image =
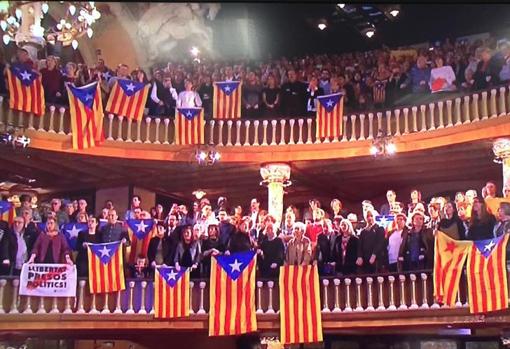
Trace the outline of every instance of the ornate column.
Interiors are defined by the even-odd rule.
[[[499,138],[494,141],[493,146],[493,151],[496,157],[500,159],[502,164],[503,170],[503,187],[510,185],[510,138]]]
[[[260,184],[262,185],[266,185],[268,189],[268,213],[275,217],[277,226],[278,226],[282,220],[284,188],[291,185],[290,174],[291,169],[289,165],[284,163],[269,163],[261,166],[260,173],[263,179]]]

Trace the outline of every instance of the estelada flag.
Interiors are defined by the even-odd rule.
[[[156,267],[154,289],[154,308],[155,318],[169,319],[189,316],[190,300],[190,273],[188,268],[181,268],[177,270],[173,267]]]
[[[88,244],[89,289],[91,294],[115,292],[125,289],[125,283],[123,267],[123,260],[121,244],[121,241],[116,242],[93,244]]]
[[[489,197],[488,197],[485,200],[487,211],[493,215],[497,216],[499,207],[502,202],[510,203],[510,198]]]
[[[100,88],[98,82],[93,83],[80,87],[76,87],[71,84],[66,84],[69,102],[71,119],[72,139],[72,143],[73,149],[84,149],[98,145],[104,140],[103,127],[103,111]]]
[[[461,273],[467,256],[470,251],[472,245],[472,241],[459,241],[451,238],[443,232],[438,231],[435,238],[433,279],[434,285],[434,295],[438,303],[442,304],[446,304],[451,307],[455,306]]]
[[[15,209],[14,204],[8,201],[0,201],[0,219],[4,221],[9,223],[9,225],[12,225],[16,216],[16,212]]]
[[[234,253],[228,255],[214,256],[211,261],[210,288],[209,333],[210,336],[236,335],[252,332],[257,330],[257,326],[255,308],[255,292],[256,254],[253,250],[244,252]]]
[[[33,113],[34,115],[41,116],[45,111],[45,103],[44,90],[42,83],[41,76],[30,68],[25,65],[17,63],[19,64],[13,64],[7,71],[7,82],[10,94],[9,99],[9,108],[25,112]]]
[[[241,118],[241,103],[242,83],[239,81],[222,81],[222,82],[213,82],[213,118],[218,119],[232,119]]]
[[[198,108],[176,108],[175,121],[175,144],[180,145],[195,145],[204,143],[204,139],[205,125],[203,108]]]
[[[128,264],[135,264],[136,260],[138,256],[146,257],[150,240],[152,237],[155,227],[153,219],[128,219],[126,222],[129,236],[131,243],[128,260]]]
[[[140,82],[124,79],[117,79],[111,91],[105,110],[111,113],[133,119],[137,121],[142,119],[148,95],[149,85]]]
[[[506,261],[506,248],[508,241],[509,234],[504,234],[493,239],[473,241],[471,249],[469,253],[467,264],[468,294],[470,313],[482,313],[504,309],[508,308],[508,291]]]
[[[323,340],[321,313],[320,310],[320,291],[318,270],[316,265],[287,265],[280,267],[279,283],[280,307],[280,343],[285,344],[309,343],[320,342]]]
[[[70,248],[74,251],[77,251],[78,246],[76,246],[79,233],[86,233],[88,230],[88,224],[86,223],[69,222],[61,226],[61,231],[64,235]]]
[[[393,227],[393,225],[395,221],[395,216],[393,215],[377,215],[375,218],[376,223],[385,230],[386,233],[390,231]]]
[[[316,136],[321,139],[328,138],[338,138],[342,133],[343,107],[343,94],[339,93],[338,93],[317,97],[316,126]]]

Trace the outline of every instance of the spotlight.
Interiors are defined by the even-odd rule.
[[[193,56],[196,57],[199,55],[200,51],[197,47],[192,47],[190,51]]]
[[[375,30],[373,29],[368,29],[365,33],[365,34],[368,38],[372,38],[375,34]]]
[[[393,17],[397,17],[399,13],[399,10],[395,9],[389,12]]]
[[[337,6],[341,9],[343,9],[345,7],[345,3],[338,3]]]
[[[322,31],[322,30],[326,29],[327,25],[324,23],[319,23],[317,27],[318,27],[318,29]]]

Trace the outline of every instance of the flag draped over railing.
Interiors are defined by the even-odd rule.
[[[125,289],[125,283],[123,267],[123,257],[122,242],[116,242],[93,244],[88,244],[88,259],[89,281],[89,289],[91,294],[116,292]]]
[[[156,268],[155,272],[154,291],[154,313],[156,318],[165,319],[169,319],[189,316],[190,302],[190,274],[189,269],[185,268],[177,270],[173,267],[167,267],[161,266]]]
[[[322,323],[320,308],[320,290],[318,270],[316,265],[297,266],[293,265],[287,265],[280,268],[279,284],[280,306],[280,340],[282,344],[289,344],[321,342],[323,340]]]
[[[209,332],[209,336],[237,335],[252,332],[257,330],[257,326],[255,308],[255,289],[256,255],[255,251],[248,251],[213,257],[211,261],[210,288]]]
[[[317,97],[316,126],[316,136],[318,139],[331,138],[337,138],[342,134],[343,106],[343,94],[339,93]]]
[[[9,108],[25,112],[33,113],[34,115],[41,116],[45,111],[45,103],[44,90],[40,74],[34,71],[30,68],[22,64],[13,64],[10,68],[6,70],[7,76],[7,82],[10,94],[9,101]]]
[[[180,145],[196,145],[204,143],[204,139],[205,125],[203,108],[176,108],[175,121],[175,144]]]

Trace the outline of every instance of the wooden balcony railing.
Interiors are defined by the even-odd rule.
[[[324,320],[340,321],[356,313],[368,315],[373,314],[372,318],[383,319],[395,312],[403,313],[416,310],[415,317],[438,316],[437,309],[442,315],[461,314],[468,315],[465,276],[461,280],[461,285],[458,295],[458,300],[453,309],[437,304],[434,300],[432,293],[433,282],[430,271],[423,272],[364,276],[321,278],[321,307]],[[86,280],[82,279],[78,281],[76,298],[47,298],[20,296],[18,292],[19,278],[0,278],[0,329],[12,322],[29,320],[36,321],[47,321],[82,320],[81,314],[98,315],[93,319],[98,321],[109,320],[113,315],[116,320],[133,320],[129,315],[141,316],[144,321],[154,319],[153,280],[126,280],[127,290],[110,294],[93,295],[89,294]],[[272,326],[278,324],[279,300],[278,282],[273,280],[258,280],[256,284],[256,311],[258,319],[274,319]],[[207,325],[207,316],[209,309],[209,280],[193,280],[190,284],[190,318],[182,321],[194,320],[202,321],[204,329]]]
[[[305,144],[318,144],[372,140],[380,129],[385,134],[398,137],[479,122],[508,115],[510,111],[510,87],[504,86],[499,88],[426,104],[394,109],[383,112],[369,112],[343,116],[343,135],[337,139],[317,139],[315,129],[315,118],[244,120],[207,120],[205,128],[205,142],[227,147],[244,147],[289,146]],[[104,117],[104,130],[107,143],[117,147],[122,144],[135,143],[146,145],[169,145],[168,151],[174,144],[174,121],[170,118],[146,118],[139,122],[109,114]],[[35,132],[40,137],[51,133],[55,139],[69,140],[71,133],[69,111],[62,107],[49,106],[46,114],[41,117],[37,117],[8,109],[4,98],[0,96],[0,102],[3,106],[0,111],[0,127],[5,124],[21,127]]]

